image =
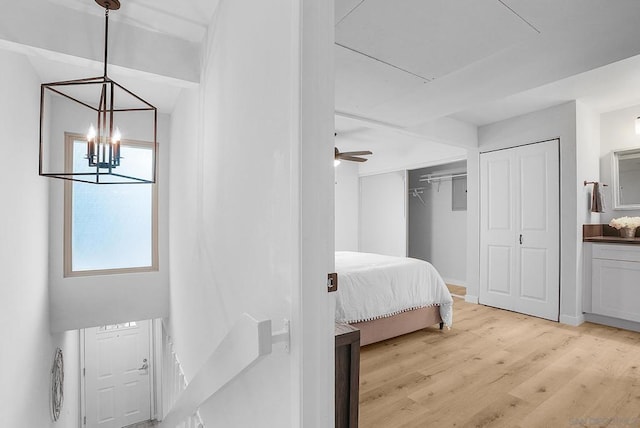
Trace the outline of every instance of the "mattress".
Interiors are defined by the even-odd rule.
[[[335,265],[338,276],[338,285],[336,307],[336,322],[345,323],[353,323],[373,320],[388,317],[411,310],[432,306],[439,306],[441,318],[449,328],[452,323],[452,314],[453,300],[443,280],[435,268],[429,262],[411,258],[386,256],[378,254],[340,251],[335,254]]]

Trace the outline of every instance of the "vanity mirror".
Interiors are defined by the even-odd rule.
[[[613,160],[612,170],[614,209],[620,210],[631,209],[635,210],[640,209],[640,148],[626,150],[614,151],[612,156]]]

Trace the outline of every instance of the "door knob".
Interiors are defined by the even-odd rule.
[[[145,357],[143,360],[143,365],[139,368],[137,369],[140,370],[147,370],[149,366],[148,365],[147,359]]]

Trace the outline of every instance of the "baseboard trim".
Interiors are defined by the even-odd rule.
[[[445,278],[443,277],[444,282],[449,285],[459,286],[467,288],[466,287],[466,281],[455,279],[449,278]]]
[[[640,323],[632,321],[615,318],[602,315],[585,313],[583,314],[585,321],[609,326],[632,331],[640,332]]]
[[[578,315],[580,316],[575,316],[563,315],[561,314],[559,318],[559,323],[574,326],[578,326],[584,323],[585,322],[585,318],[583,314]]]
[[[465,294],[465,302],[474,304],[478,304],[479,303],[479,299],[478,296],[471,295],[467,294],[466,296]]]

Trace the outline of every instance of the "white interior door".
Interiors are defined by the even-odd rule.
[[[119,428],[139,422],[149,420],[151,415],[150,380],[150,320],[85,329],[84,349],[85,359],[84,365],[86,426],[90,428]]]
[[[481,202],[480,303],[557,321],[559,314],[559,140],[553,140],[535,144],[481,154]]]
[[[406,200],[407,192],[405,171],[360,177],[360,208],[359,251],[402,257],[407,256],[407,233]]]

